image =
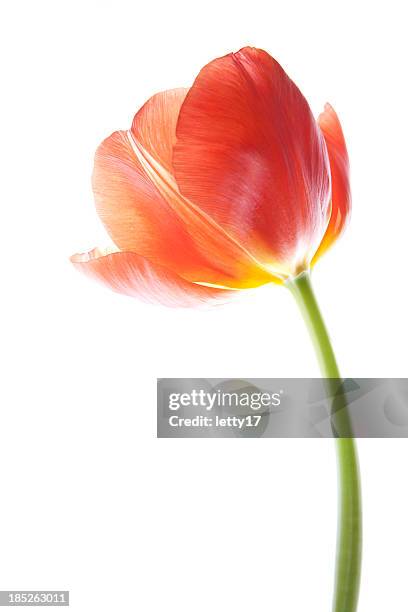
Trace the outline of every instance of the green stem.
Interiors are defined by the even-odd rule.
[[[331,411],[337,456],[339,487],[339,506],[335,584],[333,603],[333,612],[354,612],[357,608],[360,581],[362,530],[360,480],[356,444],[353,438],[345,396],[339,392],[340,374],[325,324],[315,297],[308,272],[304,272],[287,283],[299,306],[311,336],[316,351],[322,374],[327,380],[328,395],[334,399]]]

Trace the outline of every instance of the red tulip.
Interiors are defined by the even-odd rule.
[[[103,252],[98,249],[71,258],[76,267],[102,281],[115,291],[170,305],[189,305],[230,296],[233,290],[255,287],[271,282],[282,283],[308,269],[343,231],[350,212],[349,172],[347,151],[338,117],[329,104],[316,122],[306,100],[278,63],[263,50],[245,48],[215,60],[203,68],[190,89],[176,89],[154,95],[136,114],[130,130],[115,132],[102,143],[96,152],[93,185],[97,211],[117,249]]]
[[[115,132],[101,144],[96,153],[93,185],[97,210],[116,247],[113,251],[94,250],[71,258],[75,266],[119,292],[170,305],[193,305],[212,300],[226,299],[238,290],[273,282],[286,284],[296,299],[311,335],[323,374],[327,379],[328,398],[338,398],[339,370],[326,328],[311,285],[309,269],[342,233],[349,216],[351,204],[347,150],[339,121],[332,107],[327,105],[316,122],[304,97],[275,60],[262,50],[245,48],[240,51],[215,60],[202,69],[191,88],[167,91],[153,96],[136,115],[130,130]],[[333,610],[356,612],[361,566],[361,506],[358,461],[347,403],[339,410],[331,409],[332,425],[336,436],[339,482],[339,514]]]

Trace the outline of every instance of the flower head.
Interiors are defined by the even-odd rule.
[[[93,185],[97,211],[116,247],[108,251],[94,250],[71,258],[76,267],[104,282],[116,291],[169,305],[193,305],[204,301],[225,299],[235,290],[255,287],[271,282],[282,283],[309,268],[343,231],[350,212],[350,198],[347,149],[337,115],[329,104],[316,122],[304,97],[279,64],[264,51],[248,47],[215,60],[203,68],[190,89],[176,89],[156,94],[138,111],[129,130],[115,132],[102,143],[96,152]]]

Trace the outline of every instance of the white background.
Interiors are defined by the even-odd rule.
[[[133,611],[200,612],[328,611],[331,599],[336,517],[335,459],[331,440],[156,440],[155,435],[155,377],[319,376],[309,339],[289,292],[274,285],[257,290],[239,304],[207,312],[169,310],[148,306],[112,293],[80,276],[68,263],[69,254],[107,242],[94,212],[90,183],[94,149],[113,130],[128,127],[135,111],[154,92],[191,83],[202,64],[246,44],[263,47],[277,58],[301,88],[317,114],[329,100],[341,116],[352,162],[354,209],[349,231],[315,269],[314,280],[344,376],[399,377],[407,376],[407,167],[408,109],[406,19],[403,2],[210,1],[199,3],[185,1],[68,1],[4,2],[1,21],[2,92],[1,97],[1,216],[2,356],[0,464],[0,589],[70,589],[75,612]],[[406,440],[361,440],[360,446],[364,499],[365,535],[360,612],[407,611],[408,513]]]

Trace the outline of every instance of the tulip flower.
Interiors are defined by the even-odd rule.
[[[129,131],[116,131],[102,143],[96,152],[93,186],[97,211],[116,247],[109,251],[97,249],[71,258],[75,266],[119,292],[169,304],[191,305],[216,298],[227,299],[235,289],[253,288],[271,282],[282,283],[308,269],[342,232],[349,216],[350,204],[347,151],[337,115],[329,104],[316,122],[304,97],[277,62],[264,51],[246,48],[212,62],[201,71],[190,89],[177,89],[156,94],[137,113]]]
[[[349,219],[351,204],[348,155],[341,125],[334,109],[328,103],[316,121],[304,96],[278,63],[265,51],[247,47],[213,61],[203,68],[189,89],[176,89],[153,95],[136,114],[129,130],[117,131],[103,141],[96,152],[93,182],[96,209],[114,245],[106,249],[97,249],[71,257],[74,266],[120,293],[171,306],[194,306],[209,302],[225,302],[241,291],[274,282],[288,287],[298,302],[311,333],[324,376],[333,380],[340,377],[328,335],[311,286],[309,270],[342,233]],[[353,612],[357,606],[361,545],[360,497],[357,457],[351,430],[347,429],[348,434],[337,438],[341,498],[334,606],[335,612]]]

